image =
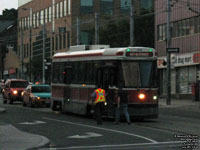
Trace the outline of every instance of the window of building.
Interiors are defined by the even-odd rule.
[[[54,37],[52,37],[52,53],[54,50],[54,45],[55,47],[54,42]]]
[[[166,38],[166,24],[161,24],[163,25],[159,25],[157,29],[158,32],[157,37],[158,35],[158,40],[165,40]]]
[[[122,13],[129,13],[130,12],[131,0],[121,0],[121,2],[120,9]]]
[[[67,14],[67,5],[66,0],[64,0],[63,5],[64,5],[63,10],[64,8],[63,12],[65,17]]]
[[[33,16],[33,27],[35,27],[36,17],[34,13]]]
[[[68,7],[67,11],[68,13],[66,14],[71,15],[71,0],[68,0]]]
[[[58,36],[56,36],[56,42],[55,45],[56,43],[55,47],[56,45],[56,50],[58,50]]]
[[[49,22],[48,21],[48,8],[46,8],[45,11],[45,23]]]
[[[91,40],[91,35],[89,31],[81,31],[80,36],[80,40],[81,44],[90,45],[92,43]]]
[[[59,49],[62,49],[62,34],[60,32],[59,37]]]
[[[37,22],[36,26],[39,26],[40,20],[40,15],[38,11],[37,14]]]
[[[153,4],[152,0],[140,0],[140,5],[141,9],[149,10],[152,9],[153,5]]]
[[[70,31],[68,31],[67,34],[67,47],[69,48],[71,46],[70,43]]]
[[[66,48],[66,33],[64,33],[63,36],[63,48]]]
[[[42,11],[44,10],[40,11],[40,24],[43,25],[44,23],[44,11]]]
[[[51,8],[50,6],[49,8],[49,15],[48,19],[49,17],[49,21],[50,23],[52,19],[52,15],[51,17],[52,14],[51,11],[52,13]]]
[[[93,13],[93,0],[86,0],[88,1],[84,0],[81,0],[80,11],[81,14],[89,14]]]
[[[56,6],[56,19],[60,18],[59,17],[59,12],[60,14],[59,9],[59,3],[57,3]]]
[[[63,2],[60,2],[60,16],[62,19],[63,15]]]
[[[112,15],[113,11],[113,0],[101,0],[100,3],[100,12],[103,14]]]

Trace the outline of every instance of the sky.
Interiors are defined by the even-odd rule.
[[[18,0],[0,0],[0,15],[2,15],[2,11],[5,9],[9,9],[13,8],[17,9],[18,7]]]

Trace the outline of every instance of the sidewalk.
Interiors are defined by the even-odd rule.
[[[0,123],[0,149],[3,150],[21,150],[36,149],[47,146],[50,144],[49,138],[48,140],[46,137],[34,134],[30,134],[30,133],[23,132],[19,130],[13,126],[12,125],[4,124]],[[0,115],[3,115],[3,113],[6,113],[6,109],[0,107]]]
[[[160,98],[159,101],[159,107],[161,108],[165,108],[163,107],[168,108],[174,108],[187,109],[191,109],[192,107],[192,111],[196,111],[200,112],[200,101],[194,101],[191,99],[171,99],[171,103],[172,104],[168,105],[167,104],[166,98]]]

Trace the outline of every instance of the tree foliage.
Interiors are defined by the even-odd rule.
[[[13,18],[17,18],[18,14],[17,10],[13,8],[11,9],[7,9],[3,10],[3,14],[2,12],[3,16]]]
[[[107,44],[111,46],[112,47],[122,47],[129,46],[130,44],[130,26],[129,19],[123,19],[118,21],[112,22],[110,21],[107,25],[100,28],[100,43],[103,44]],[[135,16],[134,23],[134,45],[137,46],[141,46],[154,47],[154,15],[145,15],[141,16]]]

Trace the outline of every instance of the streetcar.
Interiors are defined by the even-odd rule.
[[[113,118],[115,114],[115,106],[114,102],[116,98],[115,91],[122,82],[123,86],[122,90],[128,91],[128,110],[131,117],[145,119],[153,119],[158,117],[158,106],[157,61],[156,51],[154,48],[144,47],[126,47],[120,48],[98,47],[95,49],[84,48],[83,50],[77,46],[70,51],[58,53],[53,56],[52,63],[52,82],[51,84],[52,88],[51,107],[53,111],[58,111],[67,112],[84,115],[91,115],[92,105],[92,92],[100,85],[106,92],[106,100],[107,104],[105,108],[104,116]]]

